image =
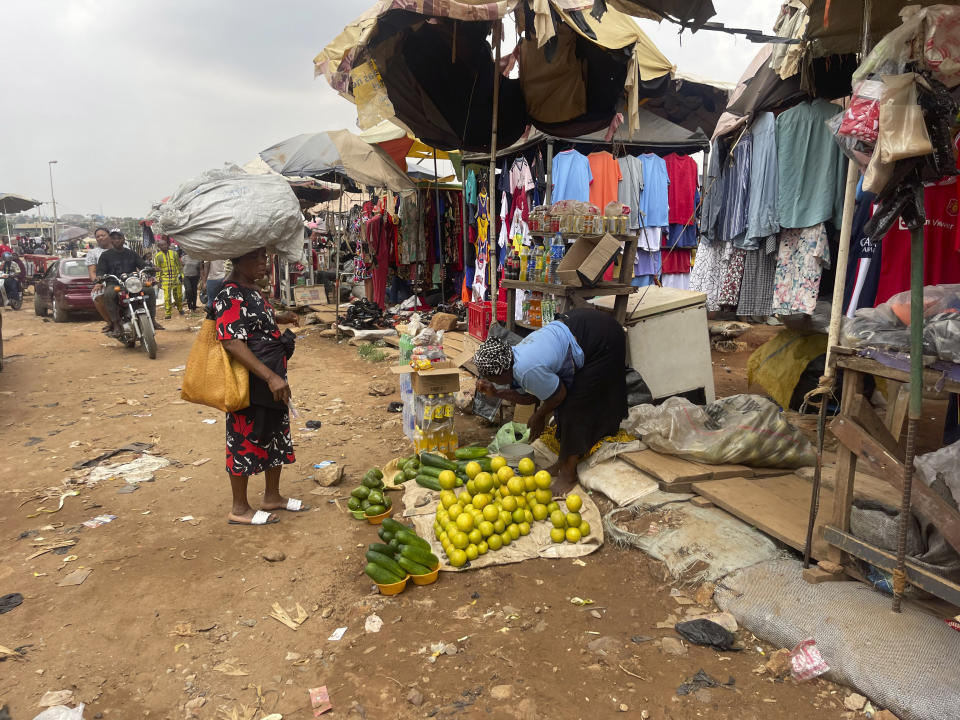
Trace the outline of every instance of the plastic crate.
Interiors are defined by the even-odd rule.
[[[486,301],[482,302],[471,302],[468,306],[468,334],[481,341],[485,340],[487,336],[491,322],[492,315],[491,302]],[[507,314],[506,302],[500,302],[498,306],[497,318],[498,322],[505,322]]]

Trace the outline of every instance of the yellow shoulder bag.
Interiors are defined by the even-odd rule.
[[[182,385],[181,398],[186,401],[211,407],[227,412],[232,412],[246,408],[250,405],[249,381],[248,370],[230,355],[223,347],[216,334],[216,321],[207,318],[203,323],[189,354]]]

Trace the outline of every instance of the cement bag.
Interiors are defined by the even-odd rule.
[[[207,261],[230,259],[263,247],[289,261],[298,261],[302,255],[303,238],[302,215],[299,204],[286,179],[279,175],[252,175],[233,165],[221,169],[210,170],[180,186],[168,200],[154,207],[148,218],[156,222],[155,230],[173,237],[193,258]]]
[[[628,417],[621,425],[622,429],[639,436],[653,450],[708,464],[740,464],[758,467],[796,468],[815,464],[816,457],[811,443],[799,430],[788,423],[775,403],[761,396],[742,394],[719,399],[705,406],[697,406],[685,398],[671,397],[659,406],[643,405],[630,408]]]

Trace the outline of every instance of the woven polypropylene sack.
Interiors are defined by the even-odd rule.
[[[303,243],[303,218],[298,201],[285,178],[279,175],[250,175],[234,165],[222,169],[210,170],[180,186],[169,199],[154,207],[147,218],[156,222],[155,230],[173,237],[193,258],[208,261],[235,258],[263,247],[291,262],[301,258]]]
[[[960,704],[960,635],[941,620],[905,603],[900,614],[891,613],[891,598],[856,581],[810,584],[803,580],[801,563],[793,559],[764,562],[732,573],[716,588],[715,599],[721,608],[732,613],[738,621],[757,636],[779,647],[791,648],[811,636],[831,670],[826,677],[855,688],[879,706],[888,708],[901,720],[940,720],[957,717]]]

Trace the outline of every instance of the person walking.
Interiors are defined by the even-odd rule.
[[[204,262],[201,272],[200,287],[205,290],[206,295],[206,299],[205,303],[209,311],[213,311],[214,301],[223,285],[224,279],[228,273],[232,271],[229,260],[217,260],[213,261]]]
[[[108,229],[104,227],[97,227],[94,235],[98,246],[88,250],[85,256],[85,263],[91,281],[95,283],[91,291],[91,297],[98,312],[106,323],[100,332],[106,333],[111,332],[112,324],[104,299],[104,287],[102,283],[97,283],[97,264],[101,255],[107,250],[112,249],[113,245]]]
[[[180,315],[184,315],[182,285],[183,271],[179,255],[176,251],[170,248],[169,239],[165,236],[158,236],[156,242],[158,251],[154,257],[154,264],[157,268],[163,292],[165,319],[171,319],[173,306],[175,306]]]
[[[300,499],[281,497],[279,483],[283,465],[296,462],[291,436],[288,407],[291,393],[287,378],[287,362],[294,352],[295,336],[289,330],[281,334],[277,323],[295,323],[298,317],[290,311],[276,316],[273,308],[260,292],[257,281],[266,274],[267,252],[262,248],[233,260],[233,268],[214,300],[217,336],[226,351],[249,371],[250,406],[228,414],[226,418],[226,469],[231,482],[232,506],[227,518],[230,524],[263,525],[279,521],[276,511],[302,512],[310,509]],[[260,509],[255,511],[249,504],[247,491],[249,475],[265,474],[265,489]]]
[[[183,273],[183,280],[185,300],[190,311],[197,311],[197,298],[201,272],[202,261],[192,258],[188,253],[184,253],[181,258]]]

